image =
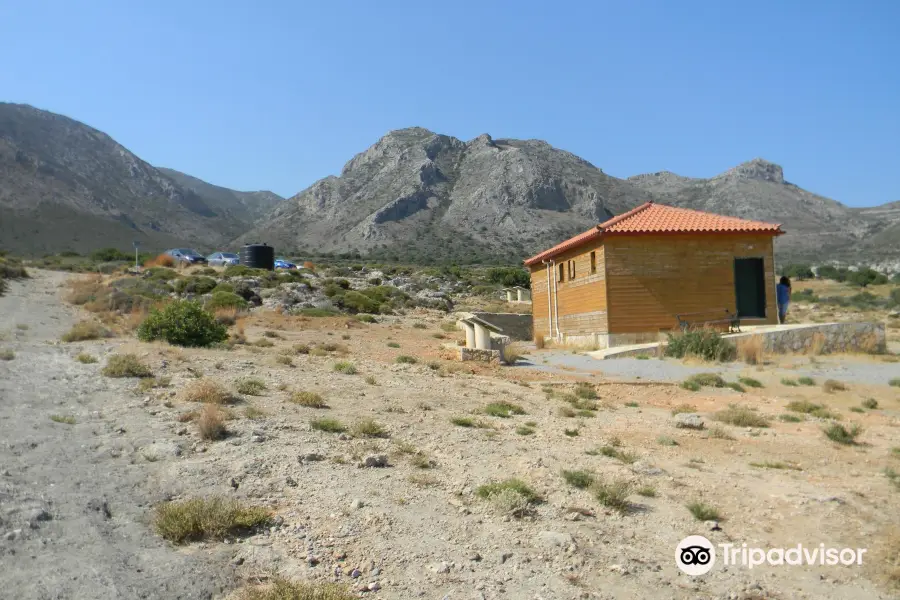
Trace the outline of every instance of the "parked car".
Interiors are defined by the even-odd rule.
[[[207,264],[207,259],[194,249],[184,248],[174,249],[168,250],[164,253],[172,257],[178,262],[192,265],[195,264]]]
[[[212,266],[227,266],[239,264],[239,257],[237,254],[225,252],[217,252],[206,257],[209,265]]]
[[[297,265],[291,262],[290,262],[283,258],[279,258],[274,261],[274,265],[275,269],[297,269]]]

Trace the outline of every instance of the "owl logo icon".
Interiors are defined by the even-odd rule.
[[[685,573],[692,576],[696,576],[705,574],[711,570],[715,563],[715,547],[706,537],[694,535],[687,537],[680,542],[676,548],[675,556],[677,566]]]

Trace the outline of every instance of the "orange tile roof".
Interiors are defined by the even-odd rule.
[[[767,233],[773,235],[783,234],[779,224],[748,220],[648,202],[598,225],[524,261],[526,265],[535,264],[600,236],[613,235],[666,234],[681,233],[727,234],[732,233]]]

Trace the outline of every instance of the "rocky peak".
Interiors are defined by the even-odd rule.
[[[734,177],[759,180],[782,184],[785,183],[783,172],[783,168],[779,165],[772,163],[761,158],[755,158],[739,165],[727,171],[718,177]]]

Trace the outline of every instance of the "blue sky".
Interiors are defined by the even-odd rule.
[[[683,0],[599,2],[532,1],[378,2],[207,1],[33,0],[0,2],[0,35],[5,51],[0,76],[0,100],[27,103],[70,116],[104,131],[151,164],[175,168],[216,184],[239,189],[268,189],[290,196],[325,175],[338,173],[343,164],[391,129],[417,125],[468,140],[485,131],[495,137],[540,138],[579,155],[616,177],[663,170],[706,178],[758,155],[783,165],[788,181],[851,205],[871,205],[900,199],[900,1],[759,1],[752,3]]]

